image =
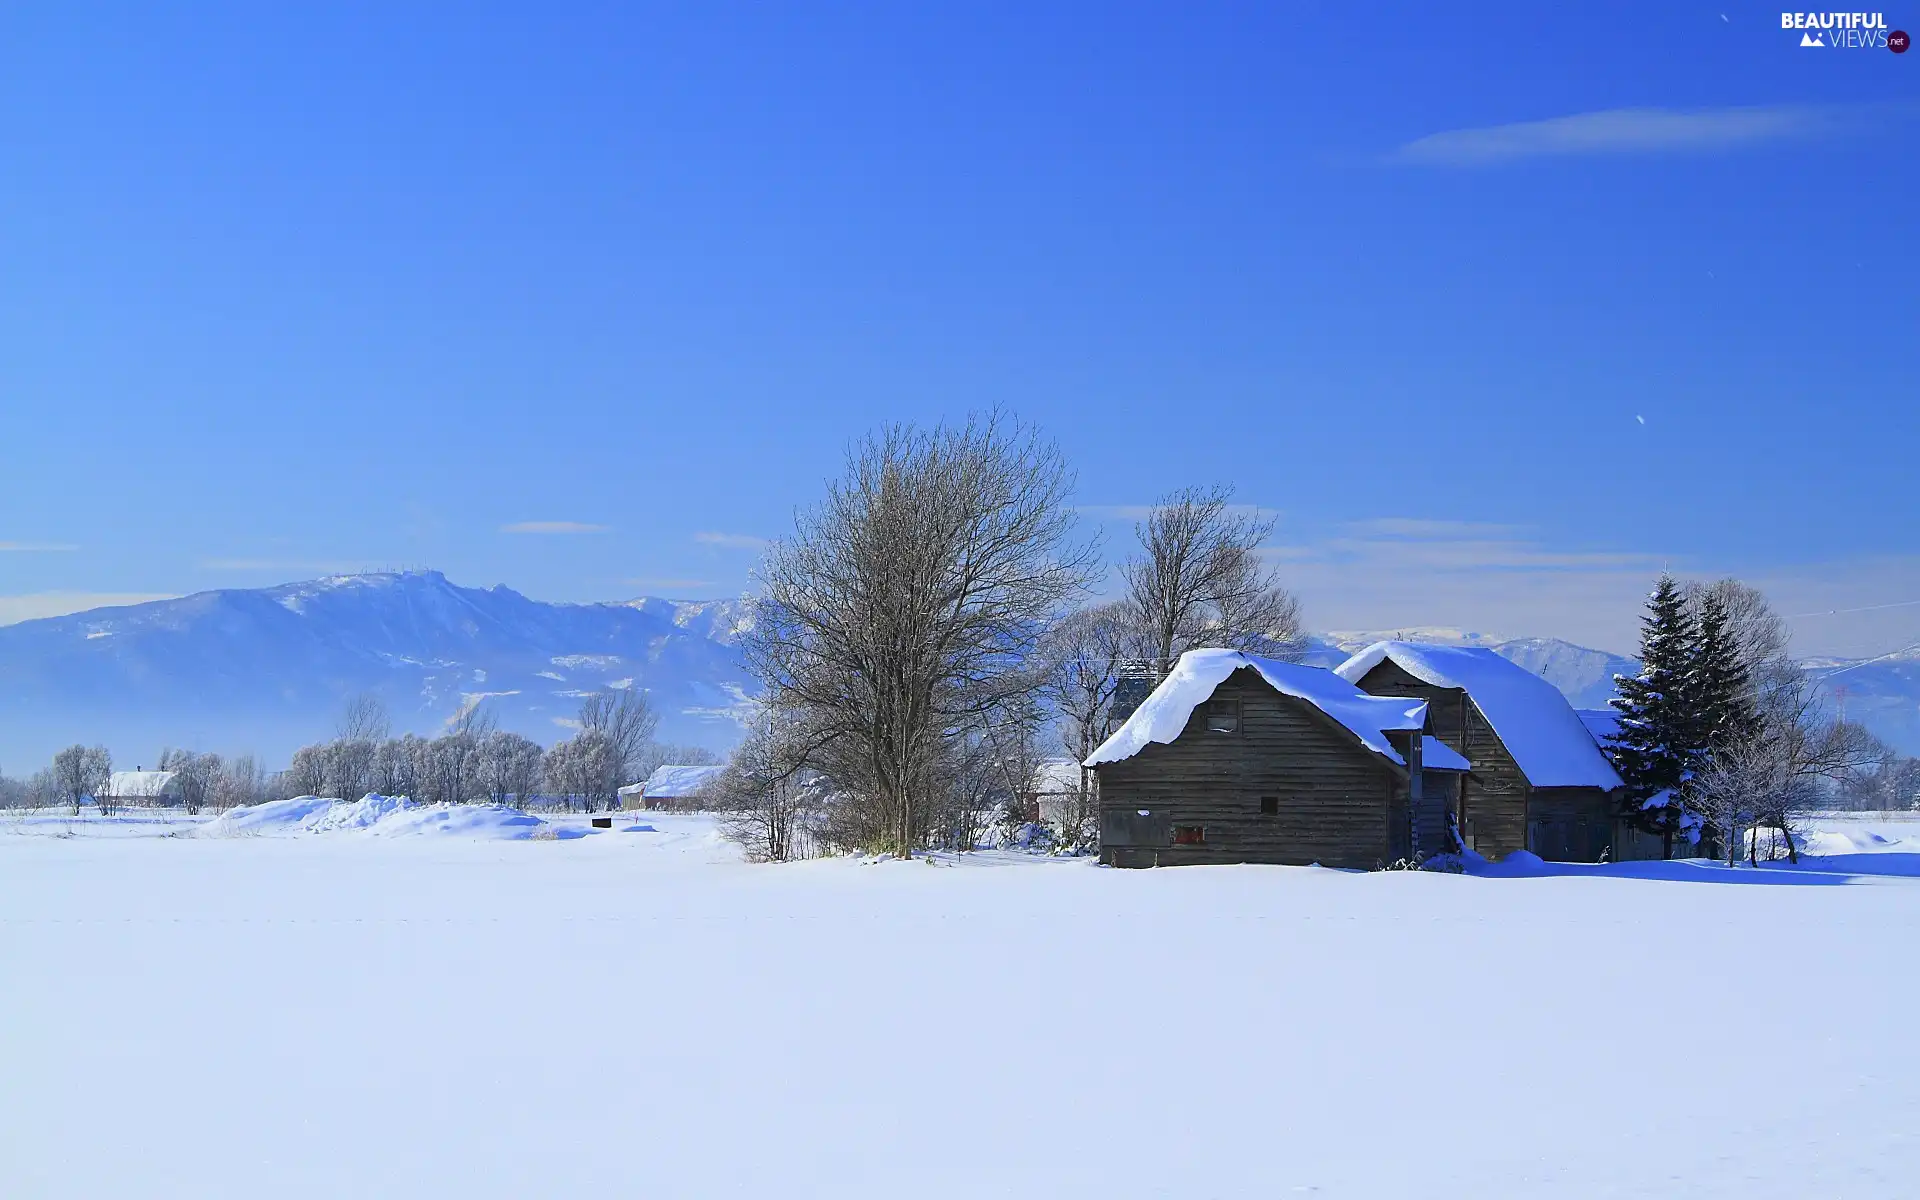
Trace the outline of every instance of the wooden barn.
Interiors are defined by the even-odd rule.
[[[1421,698],[1386,698],[1368,694],[1332,672],[1222,649],[1189,651],[1132,715],[1086,762],[1098,774],[1101,860],[1119,867],[1256,862],[1370,868],[1452,848],[1447,809],[1466,761],[1427,734],[1427,703]]]
[[[1336,669],[1337,675],[1377,696],[1414,697],[1427,701],[1430,732],[1470,763],[1452,803],[1465,847],[1494,859],[1524,848],[1547,860],[1592,862],[1611,855],[1621,782],[1590,730],[1559,690],[1542,678],[1488,649],[1386,641],[1364,648]]]

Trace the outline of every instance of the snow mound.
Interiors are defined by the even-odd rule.
[[[298,829],[307,821],[325,813],[340,801],[314,796],[302,796],[231,809],[199,827],[197,834],[211,837],[284,834]]]
[[[1342,679],[1356,683],[1383,661],[1390,661],[1428,685],[1465,690],[1534,787],[1596,787],[1610,791],[1622,784],[1589,730],[1558,689],[1543,678],[1485,648],[1444,646],[1384,640],[1361,651],[1334,670]]]
[[[281,836],[356,832],[365,836],[409,836],[427,834],[445,834],[487,838],[527,839],[547,825],[537,816],[498,805],[418,804],[407,798],[369,794],[356,801],[306,796],[233,809],[198,828],[198,837]]]
[[[1426,701],[1371,696],[1330,670],[1274,660],[1229,649],[1202,649],[1185,652],[1168,675],[1130,718],[1085,761],[1087,766],[1122,761],[1140,752],[1149,743],[1171,743],[1181,734],[1194,708],[1209,698],[1220,684],[1242,667],[1254,668],[1273,689],[1312,704],[1344,727],[1371,750],[1398,764],[1405,762],[1385,738],[1386,730],[1419,730],[1425,725]]]

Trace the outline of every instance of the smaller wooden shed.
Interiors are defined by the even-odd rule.
[[[1453,803],[1465,847],[1494,859],[1523,849],[1555,861],[1597,861],[1613,853],[1615,811],[1623,784],[1589,728],[1558,689],[1540,676],[1486,648],[1383,641],[1357,652],[1335,672],[1369,694],[1419,697],[1429,703],[1430,732],[1469,763]]]

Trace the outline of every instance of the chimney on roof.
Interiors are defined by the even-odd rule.
[[[1113,705],[1113,721],[1116,726],[1126,720],[1135,712],[1163,678],[1158,663],[1151,659],[1122,659],[1119,666]]]

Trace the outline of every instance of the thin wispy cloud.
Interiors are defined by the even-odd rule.
[[[694,542],[725,549],[758,551],[765,549],[770,543],[769,539],[753,535],[706,531],[693,534]]]
[[[510,534],[555,535],[590,534],[608,532],[610,527],[606,525],[571,521],[521,521],[500,526],[500,532]]]
[[[1509,524],[1402,517],[1385,517],[1348,522],[1346,528],[1357,535],[1390,538],[1427,539],[1510,537],[1525,531],[1525,526]]]
[[[97,608],[126,606],[176,598],[175,593],[48,591],[44,592],[0,596],[0,626],[38,619],[68,615]]]
[[[1729,149],[1759,143],[1808,137],[1832,126],[1831,111],[1817,106],[1780,105],[1692,109],[1646,108],[1611,109],[1540,120],[1438,132],[1401,145],[1388,158],[1397,164],[1457,167],[1480,166],[1533,157]]]
[[[34,542],[0,541],[0,552],[23,553],[64,552],[74,552],[80,548],[75,544]]]
[[[1156,506],[1148,504],[1084,505],[1075,506],[1076,513],[1093,518],[1106,520],[1143,521],[1151,515]],[[1260,520],[1277,520],[1282,514],[1280,510],[1257,505],[1243,504],[1229,504],[1224,506],[1224,511],[1230,515],[1247,517]]]
[[[1531,542],[1513,540],[1453,539],[1428,541],[1336,539],[1326,544],[1335,555],[1355,556],[1382,563],[1460,571],[1513,570],[1549,571],[1610,570],[1632,568],[1650,571],[1657,570],[1661,560],[1653,555],[1605,551],[1574,551],[1550,549]]]

